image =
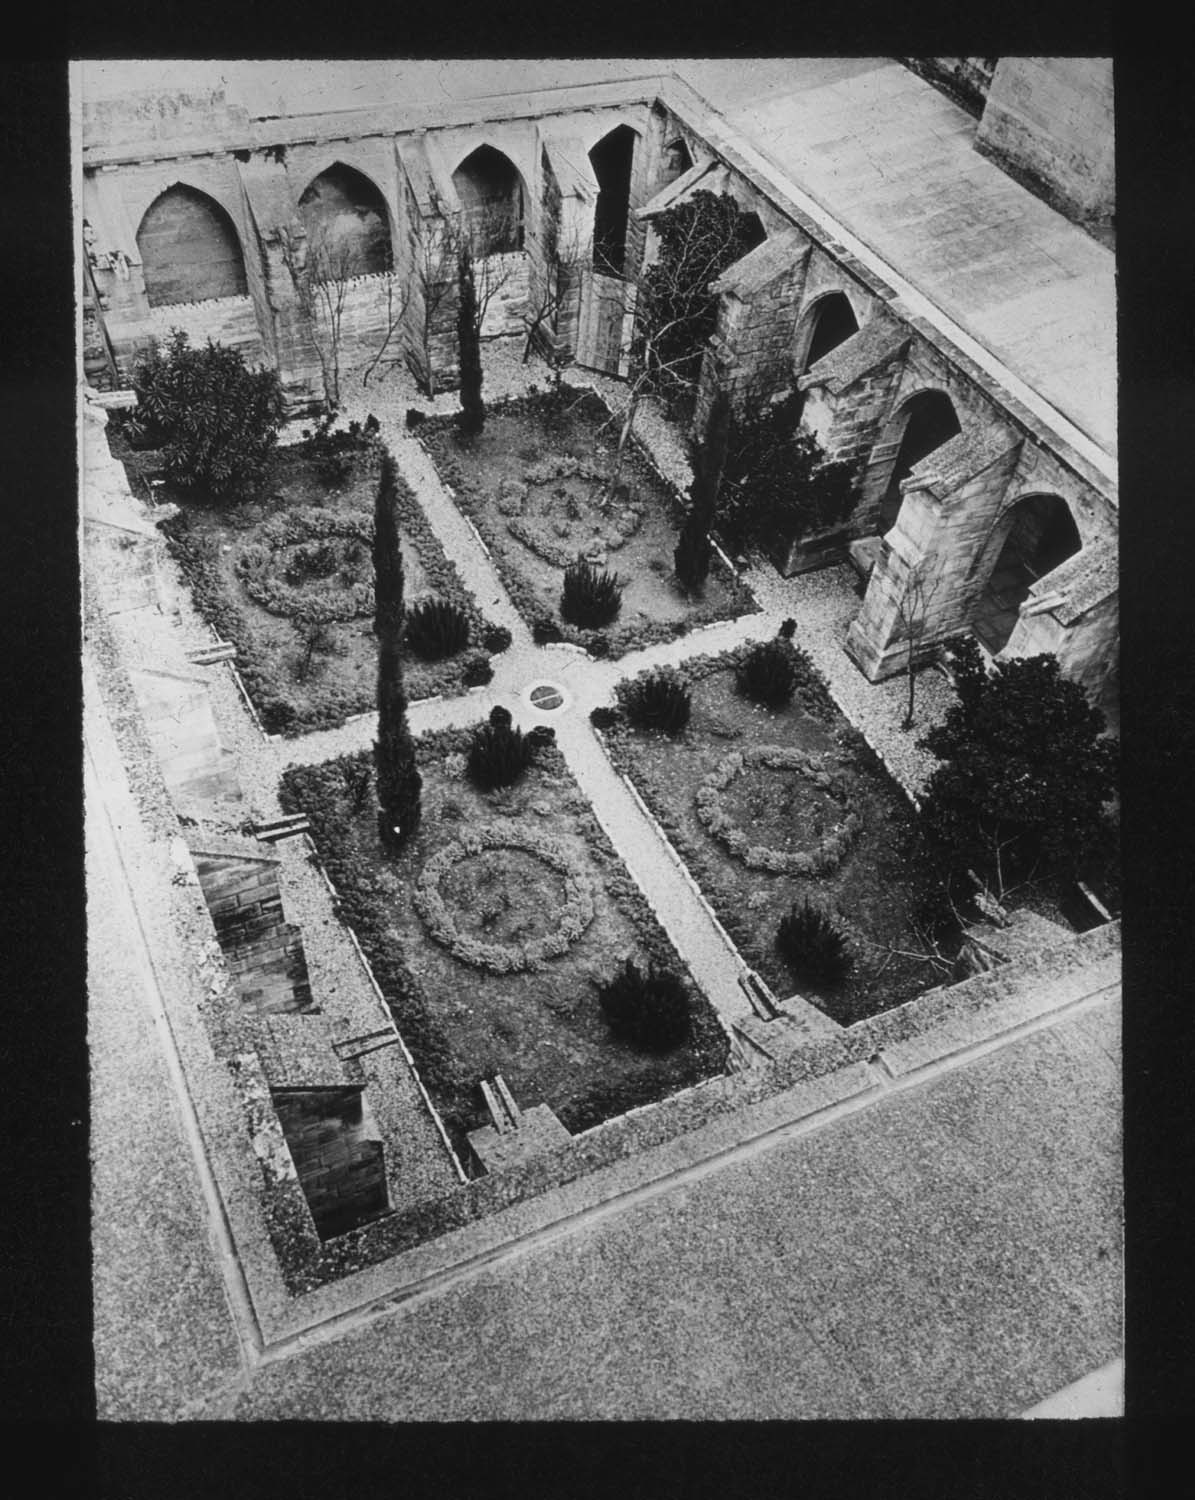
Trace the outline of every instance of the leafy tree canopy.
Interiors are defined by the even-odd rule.
[[[284,414],[284,400],[278,373],[270,369],[249,370],[240,351],[209,340],[204,348],[191,348],[187,333],[175,329],[168,341],[139,363],[132,382],[138,397],[138,412],[146,418],[165,448],[165,469],[180,486],[202,488],[216,498],[235,498],[247,492],[260,480]]]
[[[856,503],[854,466],[843,461],[829,462],[816,436],[799,428],[799,397],[795,391],[782,400],[752,408],[751,414],[733,423],[724,471],[720,523],[723,533],[736,548],[752,545],[765,547],[781,539],[789,541],[844,522]]]
[[[943,762],[930,776],[922,806],[921,831],[958,868],[992,869],[999,848],[1003,871],[1026,871],[1037,861],[1050,868],[1070,868],[1107,835],[1103,809],[1116,788],[1117,745],[1105,736],[1105,715],[1091,704],[1081,686],[1063,677],[1056,657],[1048,654],[999,663],[988,673],[976,641],[966,636],[951,646],[949,656],[959,696],[943,723],[927,733],[921,743]]]

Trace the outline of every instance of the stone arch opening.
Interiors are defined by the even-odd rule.
[[[977,560],[976,574],[987,564],[992,569],[973,612],[972,627],[975,634],[992,654],[1002,651],[1016,624],[1020,609],[1033,584],[1050,573],[1081,549],[1081,537],[1067,503],[1054,493],[1028,495],[1015,502],[1004,515]]]
[[[900,434],[894,463],[881,504],[881,534],[886,533],[894,524],[902,502],[901,483],[911,475],[913,468],[931,453],[961,431],[961,425],[953,404],[944,391],[930,389],[915,394],[906,401],[896,415],[895,428]],[[897,441],[894,431],[890,440]]]
[[[692,156],[684,139],[678,136],[665,144],[664,157],[668,179],[673,180],[691,169],[694,164]]]
[[[619,125],[598,141],[588,154],[599,188],[595,208],[593,238],[593,266],[599,273],[621,277],[625,267],[627,230],[633,158],[637,133],[628,125]]]
[[[853,307],[844,293],[835,290],[818,298],[807,312],[802,336],[805,343],[804,353],[799,358],[795,373],[798,378],[806,374],[817,362],[859,331],[859,326]],[[798,421],[804,408],[807,392],[798,392],[796,403]]]
[[[525,198],[522,179],[514,163],[502,152],[484,143],[467,156],[452,173],[452,181],[469,223],[476,254],[483,256],[520,251],[524,248]]]
[[[237,231],[228,213],[213,199],[199,190],[177,183],[158,196],[145,212],[135,238],[141,258],[147,298],[151,308],[248,294],[244,260]]]
[[[386,205],[380,190],[364,174],[341,163],[335,163],[312,180],[299,199],[299,215],[307,232],[309,247],[328,260],[329,268],[349,277],[387,272],[392,266],[392,247]]]
[[[850,301],[843,292],[832,292],[818,299],[811,311],[809,344],[799,373],[803,375],[817,362],[859,331],[859,325]]]

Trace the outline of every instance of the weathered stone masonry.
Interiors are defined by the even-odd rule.
[[[623,373],[634,280],[655,253],[652,219],[697,189],[728,193],[761,221],[768,238],[722,276],[716,327],[704,361],[693,426],[701,431],[716,386],[725,385],[738,409],[798,384],[806,395],[802,420],[832,455],[860,465],[859,503],[830,562],[865,538],[876,563],[847,650],[872,680],[902,669],[909,650],[899,604],[912,569],[933,578],[930,616],[915,645],[921,655],[972,622],[1012,524],[1012,506],[1029,495],[1057,496],[1073,515],[1082,550],[1032,586],[1002,656],[1050,649],[1095,692],[1105,688],[1116,670],[1115,483],[1081,460],[923,318],[904,315],[894,290],[836,241],[833,232],[762,179],[733,146],[722,123],[674,77],[511,97],[500,116],[466,104],[258,120],[214,97],[197,102],[204,140],[186,136],[182,112],[158,121],[122,118],[118,105],[88,123],[83,204],[95,248],[94,276],[110,343],[125,377],[136,354],[171,326],[230,342],[277,367],[296,405],[319,398],[319,362],[285,263],[284,247],[304,235],[298,202],[314,178],[337,163],[363,175],[384,202],[395,276],[367,276],[352,285],[346,306],[346,358],[365,358],[387,332],[386,298],[398,289],[404,311],[390,353],[402,355],[423,389],[448,390],[456,384],[455,278],[446,273],[436,247],[461,205],[452,177],[481,145],[502,153],[521,183],[523,249],[500,257],[506,280],[487,317],[486,335],[526,335],[526,315],[551,274],[553,253],[571,261],[557,314],[539,331],[540,346],[610,373]],[[145,212],[174,183],[207,195],[236,230],[244,260],[246,294],[150,308],[136,238]],[[591,264],[598,185],[590,153],[620,125],[633,130],[623,279],[600,274]],[[957,417],[958,435],[921,459],[900,485],[900,513],[881,541],[881,511],[916,397],[940,391]],[[1004,94],[1018,100],[1025,138],[1050,155],[1050,139],[1032,128],[1036,96],[1011,59],[1002,59],[991,79],[992,136]],[[806,369],[819,306],[832,293],[848,301],[858,329]],[[1082,70],[1051,72],[1052,88],[1076,95],[1062,131],[1109,104],[1110,94],[1080,106]],[[1074,193],[1100,202],[1099,163],[1073,156]],[[1064,142],[1051,167],[1063,193]]]

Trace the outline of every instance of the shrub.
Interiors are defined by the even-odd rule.
[[[465,687],[485,686],[493,679],[494,674],[490,659],[482,651],[471,654],[465,661],[462,673],[462,681]]]
[[[719,520],[720,531],[737,550],[752,544],[765,549],[845,522],[856,502],[856,473],[854,466],[842,461],[830,461],[814,435],[799,428],[798,393],[794,393],[733,426],[728,447]]]
[[[527,742],[535,752],[554,746],[556,737],[554,728],[546,725],[536,725],[526,735]]]
[[[610,624],[618,617],[621,607],[621,595],[625,584],[617,575],[597,568],[581,558],[565,570],[560,606],[561,614],[565,621],[583,628],[596,629]]]
[[[610,642],[608,636],[602,633],[595,633],[589,637],[585,644],[586,651],[593,659],[604,659],[610,656]]]
[[[778,633],[781,638],[788,641],[792,640],[795,634],[796,628],[796,621],[793,617],[788,617],[782,622]]]
[[[829,917],[806,900],[800,905],[794,904],[778,925],[775,943],[783,958],[788,962],[797,978],[817,984],[832,984],[845,978],[853,966],[853,959],[849,951],[846,937]]]
[[[554,620],[546,617],[540,617],[535,620],[532,626],[532,637],[535,644],[541,645],[563,641],[563,633]]]
[[[949,658],[958,698],[942,723],[927,733],[921,743],[943,762],[930,776],[922,802],[921,828],[930,845],[956,869],[974,868],[994,876],[997,885],[1039,862],[1065,870],[1104,840],[1107,826],[1103,806],[1115,793],[1117,757],[1115,743],[1104,736],[1105,720],[1080,685],[1062,677],[1057,658],[1049,654],[1001,662],[989,674],[974,639],[966,637],[950,648]]]
[[[165,469],[183,487],[199,486],[220,499],[241,496],[261,479],[284,413],[284,401],[278,372],[269,369],[249,370],[240,351],[209,341],[203,349],[192,349],[187,334],[176,329],[165,344],[137,366],[133,380],[139,407],[157,437],[165,443]]]
[[[436,661],[459,653],[469,643],[469,621],[463,610],[456,604],[440,598],[429,598],[420,601],[408,612],[406,626],[406,639],[412,651],[424,660]]]
[[[589,720],[595,729],[604,730],[614,727],[620,720],[621,716],[618,709],[611,706],[600,705],[590,710]]]
[[[487,627],[483,636],[483,645],[490,654],[498,654],[508,649],[512,643],[512,636],[510,631],[507,627],[499,625],[492,625]]]
[[[302,456],[312,462],[321,478],[328,484],[342,483],[349,478],[361,454],[366,451],[379,430],[378,420],[371,414],[363,425],[354,419],[346,429],[331,431],[334,418],[330,413],[318,423],[314,431],[305,433],[297,449]]]
[[[497,705],[491,712],[489,722],[476,730],[468,753],[467,767],[470,778],[482,791],[513,785],[532,763],[535,747],[518,728],[513,727],[509,711]]]
[[[742,694],[756,702],[772,707],[780,706],[790,701],[797,682],[797,671],[793,648],[786,639],[779,638],[756,644],[745,653],[736,670],[736,686]]]
[[[674,667],[662,667],[628,683],[622,695],[624,708],[631,722],[642,728],[655,729],[671,735],[677,735],[689,722],[691,707],[690,689],[685,679]]]
[[[684,983],[676,973],[653,962],[642,971],[633,959],[627,959],[611,980],[599,988],[600,1004],[613,1031],[636,1045],[652,1050],[667,1050],[679,1044],[687,1036],[690,1026],[690,1006]]]

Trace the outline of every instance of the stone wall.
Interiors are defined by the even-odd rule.
[[[359,1085],[340,1088],[272,1090],[272,1100],[319,1234],[324,1240],[342,1233],[385,1211],[389,1205],[385,1176],[383,1147],[363,1109],[363,1090]]]
[[[199,879],[220,944],[244,1004],[263,1014],[310,1012],[314,1009],[300,929],[284,920],[276,858],[211,850],[195,845],[192,850]]]
[[[1110,58],[1001,58],[991,84],[975,144],[977,149],[1052,205],[1097,233],[1110,231],[1115,213],[1113,78]]]

